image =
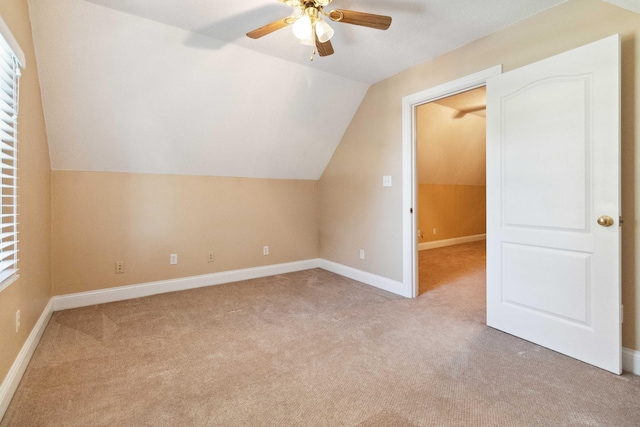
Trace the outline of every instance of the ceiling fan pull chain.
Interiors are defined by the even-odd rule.
[[[313,49],[312,53],[310,57],[310,61],[313,61],[314,60],[314,56],[315,56],[317,52],[316,49]]]

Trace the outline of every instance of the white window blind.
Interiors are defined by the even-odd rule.
[[[4,289],[17,278],[18,266],[18,198],[17,153],[18,133],[17,129],[19,102],[19,86],[20,68],[16,55],[7,42],[6,38],[0,37],[0,163],[1,185],[0,243],[0,290]]]

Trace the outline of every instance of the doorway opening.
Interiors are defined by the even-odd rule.
[[[485,86],[488,79],[501,74],[503,66],[499,65],[444,84],[404,97],[402,114],[403,118],[403,296],[414,298],[418,296],[419,288],[418,261],[418,215],[414,215],[414,208],[418,210],[418,187],[416,155],[416,124],[417,108],[422,105]]]
[[[415,108],[416,150],[416,201],[418,266],[417,270],[418,296],[445,286],[452,288],[445,292],[462,293],[484,305],[484,298],[486,275],[486,147],[486,86],[470,90],[422,104]]]

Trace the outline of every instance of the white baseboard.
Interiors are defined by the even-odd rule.
[[[622,363],[623,371],[630,372],[636,375],[640,375],[640,351],[630,349],[626,348],[622,348]]]
[[[467,236],[462,237],[442,240],[437,241],[418,243],[418,249],[419,251],[460,244],[472,242],[486,239],[486,234],[481,234],[477,235]]]
[[[319,259],[308,260],[229,271],[147,283],[62,295],[53,297],[54,309],[56,311],[137,298],[159,294],[222,284],[276,275],[311,269],[319,267]]]
[[[364,283],[377,288],[403,296],[404,296],[404,287],[403,283],[350,267],[330,261],[319,259],[320,263],[319,267],[326,270]]]
[[[0,419],[1,421],[18,386],[36,348],[54,310],[52,300],[49,301],[22,347],[5,378],[0,386]]]
[[[106,303],[137,298],[159,294],[222,284],[317,268],[321,268],[390,292],[403,295],[403,283],[329,261],[320,259],[311,259],[302,261],[236,270],[197,276],[146,283],[57,296],[52,297],[54,311],[57,311]]]

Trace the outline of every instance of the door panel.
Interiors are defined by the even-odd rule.
[[[590,170],[589,159],[590,143],[585,133],[589,126],[589,114],[587,110],[588,88],[582,75],[575,78],[553,78],[543,79],[504,98],[502,112],[503,131],[502,146],[505,169],[503,178],[505,219],[505,225],[515,226],[548,227],[562,229],[585,230],[588,207],[587,178],[586,171]],[[530,110],[544,99],[554,99],[553,103],[535,111]],[[538,173],[542,164],[545,174]],[[528,192],[521,191],[524,186]]]
[[[502,300],[507,303],[554,317],[580,323],[588,326],[589,318],[590,280],[589,276],[591,255],[572,251],[568,251],[532,246],[503,243],[502,261],[504,284]],[[548,297],[553,294],[553,298]]]
[[[621,373],[620,284],[620,232],[618,223],[620,200],[620,129],[620,41],[617,35],[487,80],[487,324],[491,326],[616,373]],[[603,227],[595,223],[602,214],[616,219],[613,226]]]

